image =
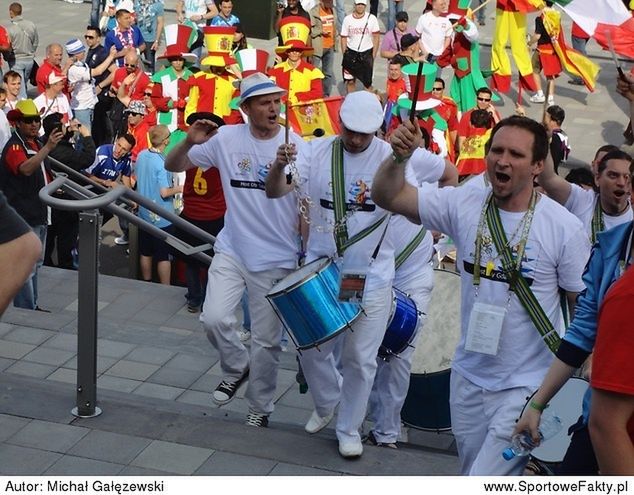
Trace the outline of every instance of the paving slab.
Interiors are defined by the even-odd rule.
[[[41,475],[63,455],[58,453],[3,443],[0,447],[0,475],[11,476],[21,475],[24,476],[37,476]]]
[[[199,448],[175,443],[155,440],[138,455],[131,463],[131,465],[145,468],[154,469],[185,475],[191,475],[213,454],[212,450]]]
[[[274,468],[278,464],[274,461],[251,456],[239,455],[226,452],[215,451],[194,474],[207,476],[216,475],[245,476],[265,476],[271,473]]]
[[[30,422],[30,420],[25,418],[4,414],[0,414],[0,443],[5,441],[16,433]]]
[[[106,462],[68,455],[64,455],[46,470],[43,474],[47,476],[114,476],[118,474],[124,469],[124,465]]]
[[[58,367],[54,366],[24,361],[18,361],[4,370],[5,372],[15,374],[44,379],[51,375]]]
[[[65,453],[82,438],[89,433],[90,429],[86,428],[38,420],[33,420],[26,425],[7,440],[7,443],[24,447],[35,448],[54,452]]]
[[[150,439],[104,431],[92,430],[69,450],[68,454],[81,457],[99,460],[112,463],[117,463],[127,465],[143,451],[151,442]]]

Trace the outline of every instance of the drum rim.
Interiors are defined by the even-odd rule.
[[[323,344],[334,338],[343,332],[350,327],[353,322],[359,317],[361,313],[361,309],[359,308],[357,313],[350,322],[349,322],[333,332],[329,335],[309,345],[303,346],[296,346],[296,349],[299,351],[311,349],[318,346]],[[295,337],[293,334],[293,338]]]
[[[332,259],[328,257],[320,257],[303,266],[297,269],[302,269],[307,267],[313,264],[316,264],[322,261],[327,259],[328,263],[324,264],[320,270],[312,272],[308,274],[303,278],[297,281],[291,285],[283,289],[279,290],[275,292],[269,292],[265,297],[268,299],[276,297],[282,294],[286,294],[302,285],[310,280],[314,278],[326,267],[333,263]]]

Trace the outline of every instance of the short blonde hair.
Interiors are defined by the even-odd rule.
[[[155,125],[149,129],[149,140],[152,146],[155,147],[159,146],[162,142],[169,138],[171,134],[167,126],[163,125]]]

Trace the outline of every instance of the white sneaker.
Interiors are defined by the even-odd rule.
[[[360,439],[355,439],[357,440],[343,442],[339,440],[339,445],[338,447],[340,455],[345,458],[353,458],[360,457],[363,452],[363,447]]]
[[[529,99],[530,102],[535,103],[544,103],[546,99],[544,94],[542,93],[543,94],[536,93],[536,94],[531,96]]]
[[[128,245],[129,243],[128,238],[125,234],[121,236],[114,239],[115,244],[120,245]]]
[[[248,330],[244,328],[243,329],[238,331],[239,338],[241,342],[245,342],[248,341],[251,337],[251,332]]]
[[[548,99],[548,106],[551,106],[555,104],[554,99],[554,97],[553,96],[549,96]]]
[[[305,426],[305,430],[307,433],[314,434],[320,431],[328,425],[332,419],[334,415],[334,411],[326,416],[324,417],[319,416],[318,412],[314,410],[312,414]]]

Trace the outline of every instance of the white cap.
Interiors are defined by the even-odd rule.
[[[366,134],[374,134],[380,127],[383,121],[383,110],[377,96],[373,93],[361,90],[350,93],[346,96],[339,113],[342,124],[348,129],[355,132]]]

